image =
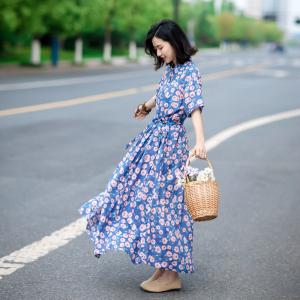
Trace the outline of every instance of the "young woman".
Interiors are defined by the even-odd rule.
[[[202,86],[199,70],[190,58],[198,50],[191,46],[184,32],[173,20],[162,20],[150,28],[145,43],[145,52],[154,58],[156,70],[165,65],[165,69],[155,94],[149,101],[139,105],[135,111],[134,117],[139,120],[144,118],[155,107],[157,112],[150,124],[125,146],[127,152],[113,173],[104,192],[83,204],[79,212],[87,218],[87,231],[94,244],[94,255],[98,258],[108,250],[118,250],[126,252],[134,264],[145,263],[155,268],[154,274],[139,285],[142,289],[149,292],[162,292],[181,288],[181,280],[178,273],[193,273],[194,269],[192,256],[193,232],[193,221],[184,202],[184,192],[182,186],[177,184],[178,177],[182,174],[188,157],[195,156],[202,159],[206,159],[206,154],[202,116],[203,103],[201,90]],[[190,152],[185,128],[183,124],[187,117],[191,117],[195,131],[196,143]]]

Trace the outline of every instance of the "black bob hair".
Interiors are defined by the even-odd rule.
[[[177,64],[182,64],[190,60],[191,56],[195,54],[198,50],[197,48],[192,46],[189,41],[186,35],[177,23],[171,20],[164,19],[155,24],[151,26],[150,30],[148,31],[144,46],[146,54],[154,57],[155,63],[154,61],[155,70],[157,70],[164,65],[164,60],[157,56],[156,51],[152,43],[153,37],[156,37],[168,42],[169,42],[174,49],[176,54],[176,60]],[[174,68],[174,63],[170,62],[169,64]]]

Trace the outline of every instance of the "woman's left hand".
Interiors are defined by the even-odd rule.
[[[200,143],[196,143],[196,144],[189,152],[189,158],[195,156],[201,159],[207,159],[207,154],[204,141]]]

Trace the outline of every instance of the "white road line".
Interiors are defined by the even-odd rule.
[[[10,91],[30,89],[58,86],[75,85],[87,83],[101,82],[110,81],[122,80],[130,78],[140,78],[145,71],[128,71],[120,74],[113,74],[93,75],[61,79],[46,80],[30,82],[10,83],[4,84],[0,84],[0,91]]]
[[[74,222],[33,243],[21,249],[1,258],[0,259],[0,279],[10,274],[23,267],[27,264],[36,260],[44,256],[58,248],[65,245],[82,234],[85,230],[85,225],[86,223],[84,218],[79,218]],[[206,141],[206,149],[209,151],[215,148],[228,139],[244,131],[248,130],[274,122],[296,117],[300,117],[300,109],[296,109],[251,120],[226,129],[215,135]]]
[[[119,74],[112,74],[94,75],[69,78],[59,79],[45,80],[29,82],[25,82],[0,84],[0,91],[11,91],[31,89],[59,86],[76,85],[81,84],[98,82],[113,81],[122,80],[130,78],[140,78],[144,73],[149,71],[129,71]],[[204,72],[203,75],[207,75]]]
[[[42,104],[32,105],[14,108],[2,110],[0,110],[0,117],[25,113],[41,111],[52,109],[63,108],[83,104],[101,101],[116,97],[119,97],[131,95],[139,93],[141,91],[149,91],[146,89],[152,88],[152,91],[156,86],[150,85],[152,86],[148,86],[139,88],[132,88],[125,90],[104,93],[88,96],[70,99],[61,101],[51,102],[47,102]]]
[[[300,109],[294,109],[296,110],[292,110],[276,114],[258,118],[257,119],[253,119],[249,121],[241,123],[235,126],[230,127],[226,129],[215,135],[211,138],[205,143],[208,150],[210,150],[216,147],[228,139],[244,131],[248,130],[274,122],[283,120],[300,116]]]
[[[289,72],[285,70],[275,70],[273,76],[273,77],[278,78],[284,78],[288,76],[289,74]]]
[[[52,109],[62,108],[70,106],[78,105],[100,101],[110,99],[110,98],[136,94],[140,92],[144,92],[153,91],[158,85],[149,85],[137,88],[133,88],[125,90],[117,91],[110,92],[87,96],[60,101],[52,102],[47,102],[42,104],[32,105],[1,110],[0,111],[0,117],[19,114],[26,113],[34,112]],[[237,75],[250,72],[254,72],[260,69],[264,64],[259,64],[242,68],[230,69],[208,74],[203,76],[205,81],[213,80]]]
[[[46,255],[52,251],[68,243],[75,238],[80,235],[84,232],[84,220],[85,219],[81,218],[66,226],[61,229],[56,231],[49,235],[44,237],[40,240],[33,243],[19,250],[15,251],[8,255],[1,258],[0,261],[0,280],[4,276],[8,275],[23,267],[24,265],[34,261]]]
[[[264,76],[269,76],[275,78],[284,78],[288,76],[289,74],[289,72],[285,70],[277,69],[260,69],[254,74]]]
[[[294,59],[291,63],[292,67],[297,68],[299,68],[300,66],[300,59]]]
[[[244,60],[240,59],[236,59],[233,61],[233,65],[236,66],[244,66],[246,62]]]

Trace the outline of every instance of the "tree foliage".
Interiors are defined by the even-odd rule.
[[[179,1],[167,0],[62,0],[58,2],[50,0],[0,0],[0,52],[4,49],[6,45],[22,44],[28,46],[33,37],[42,37],[46,35],[55,35],[65,39],[73,38],[80,36],[87,40],[99,39],[99,45],[104,42],[106,36],[112,36],[112,41],[116,47],[123,47],[134,39],[141,47],[149,26],[163,18],[172,19],[174,14],[174,5]],[[180,1],[178,18],[178,23],[187,31],[189,21],[193,19],[195,26],[195,40],[197,46],[216,46],[222,41],[247,42],[257,44],[263,41],[279,41],[283,38],[283,34],[278,28],[275,23],[256,20],[236,14],[234,6],[231,1],[223,1],[221,13],[217,15],[214,6],[214,0],[199,0],[189,1]]]

